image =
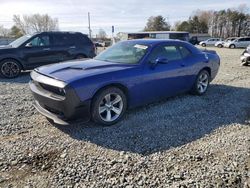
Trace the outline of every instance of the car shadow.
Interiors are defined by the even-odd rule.
[[[109,127],[104,127],[96,125],[90,122],[86,123],[77,123],[66,126],[55,125],[55,127],[77,140],[90,142],[102,147],[119,151],[124,151],[146,155],[184,145],[203,137],[212,132],[220,127],[226,126],[233,123],[243,123],[250,119],[250,102],[246,96],[250,96],[250,89],[221,85],[211,85],[208,92],[203,97],[188,95],[182,95],[142,107],[134,109],[128,111],[124,119],[117,124]]]
[[[19,83],[24,84],[29,82],[30,80],[30,71],[23,71],[25,72],[21,72],[20,74],[17,78],[9,79],[4,78],[0,77],[0,82],[5,83]]]

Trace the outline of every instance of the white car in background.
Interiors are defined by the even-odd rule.
[[[229,38],[228,38],[224,41],[219,41],[215,43],[215,47],[221,48],[225,46],[223,45],[228,42],[233,41],[239,37],[231,37]]]
[[[243,66],[245,66],[250,65],[250,44],[243,52],[240,58]]]
[[[225,47],[230,48],[246,48],[249,44],[250,46],[250,37],[241,37],[233,41],[230,41],[224,44]]]
[[[202,41],[198,44],[201,45],[203,47],[210,46],[214,46],[216,42],[223,41],[219,38],[210,38],[210,39],[203,41]]]

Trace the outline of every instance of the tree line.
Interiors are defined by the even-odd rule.
[[[143,31],[167,31],[171,30],[178,31],[186,31],[190,33],[207,33],[214,37],[218,37],[223,38],[231,37],[250,36],[250,19],[249,8],[245,5],[241,5],[238,7],[225,10],[215,11],[211,11],[213,10],[207,11],[197,10],[192,13],[188,20],[182,21],[177,21],[172,27],[169,22],[161,15],[149,18],[145,27]]]

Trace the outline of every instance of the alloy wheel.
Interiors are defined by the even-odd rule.
[[[4,76],[8,78],[12,78],[18,76],[20,72],[20,68],[18,64],[12,61],[7,61],[3,63],[1,67],[1,72],[3,75]]]
[[[122,98],[119,94],[115,93],[110,93],[106,95],[105,96],[101,101],[99,105],[99,114],[102,120],[106,122],[112,122],[119,118],[123,110],[123,102]]]
[[[201,74],[200,74],[198,79],[197,86],[198,90],[200,94],[205,93],[208,87],[209,83],[209,77],[205,72]]]

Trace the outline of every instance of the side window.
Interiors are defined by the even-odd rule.
[[[78,39],[78,42],[80,38],[81,40],[80,41],[84,44],[91,44],[92,43],[90,39],[89,40],[88,36],[84,35],[77,35]]]
[[[152,62],[153,62],[158,58],[165,58],[169,60],[170,61],[178,60],[182,59],[182,57],[179,50],[178,50],[176,46],[159,46],[155,48],[151,53],[149,57],[149,61]]]
[[[178,60],[182,59],[182,57],[179,50],[178,50],[176,46],[168,46],[164,47],[166,51],[166,54],[167,58],[169,61]]]
[[[74,42],[72,40],[71,41],[69,35],[63,34],[54,34],[54,45],[57,46],[63,46]]]
[[[189,57],[192,53],[185,47],[181,46],[179,48],[183,58]]]
[[[242,39],[238,39],[238,42],[244,42],[245,40],[245,38],[240,38]]]
[[[250,38],[247,38],[244,40],[250,42]]]
[[[31,40],[30,42],[32,45],[33,46],[50,46],[50,37],[45,35],[43,36],[38,36]]]

